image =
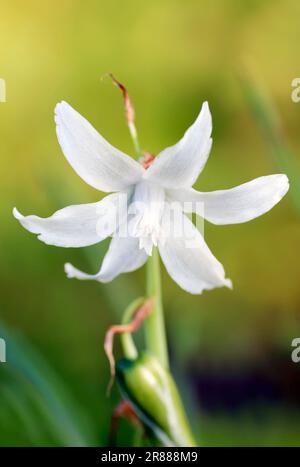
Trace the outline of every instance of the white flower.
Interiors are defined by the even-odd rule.
[[[64,247],[82,247],[95,244],[112,234],[112,240],[99,272],[93,276],[83,273],[69,264],[64,265],[67,276],[82,279],[94,279],[104,283],[110,281],[122,273],[134,271],[145,263],[152,250],[153,244],[157,246],[168,273],[186,291],[196,294],[208,289],[224,286],[231,287],[231,281],[225,278],[223,266],[212,254],[199,231],[184,213],[193,210],[203,213],[196,207],[204,204],[204,218],[215,224],[234,224],[248,221],[270,210],[286,193],[289,185],[286,175],[279,174],[261,177],[234,188],[206,193],[195,191],[192,187],[207,161],[212,143],[211,135],[212,125],[208,103],[204,103],[197,119],[177,144],[162,151],[147,170],[139,163],[112,146],[78,113],[63,101],[56,106],[57,136],[65,156],[73,168],[82,179],[97,190],[113,193],[96,203],[70,206],[58,211],[48,218],[42,218],[32,215],[24,217],[14,208],[14,215],[27,230],[38,235],[39,239],[48,244]],[[175,219],[170,215],[170,203],[175,200],[180,203],[181,208],[177,215],[183,228],[180,234],[176,233]],[[120,212],[121,199],[125,194],[128,200],[125,212]],[[125,220],[128,226],[127,235],[120,235]],[[187,247],[186,238],[193,238],[192,247]],[[188,202],[189,208],[185,208],[184,202]],[[117,215],[119,222],[113,222]]]

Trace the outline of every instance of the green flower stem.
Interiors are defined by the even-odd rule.
[[[146,338],[147,350],[154,355],[165,369],[169,370],[169,362],[163,310],[161,291],[160,268],[160,260],[157,248],[153,248],[152,256],[148,258],[146,269],[146,287],[147,296],[155,299],[154,308],[144,323]],[[177,441],[179,446],[196,446],[197,444],[194,439],[186,416],[184,410],[176,384],[170,373],[169,374],[171,384],[169,388],[170,391],[169,396],[174,403],[172,406],[176,413],[175,419],[180,420],[180,428],[178,425],[175,430],[181,432]]]
[[[167,369],[169,366],[167,346],[162,301],[161,294],[160,271],[160,261],[157,248],[153,248],[152,256],[148,258],[146,269],[146,291],[148,297],[153,297],[155,301],[153,310],[144,323],[146,336],[147,349],[159,360],[163,367]]]

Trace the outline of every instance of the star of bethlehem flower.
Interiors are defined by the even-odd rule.
[[[38,235],[39,239],[47,244],[63,247],[83,247],[98,243],[109,236],[113,237],[98,274],[90,275],[80,271],[69,263],[64,266],[68,278],[92,279],[102,282],[109,282],[122,273],[130,272],[142,267],[151,253],[153,245],[157,247],[163,262],[169,274],[178,285],[190,293],[199,294],[204,290],[224,286],[231,287],[231,281],[226,278],[223,266],[214,256],[206,244],[202,234],[193,224],[188,215],[192,210],[214,224],[234,224],[248,221],[265,213],[278,203],[288,190],[288,178],[282,174],[264,176],[230,189],[203,193],[192,188],[207,161],[211,147],[212,120],[207,101],[203,104],[200,114],[178,143],[165,149],[149,163],[143,165],[109,144],[81,115],[65,102],[56,105],[55,116],[58,139],[65,157],[76,172],[86,183],[98,190],[111,193],[99,202],[69,206],[58,211],[48,218],[41,218],[34,215],[23,216],[14,208],[14,215],[27,230]],[[170,207],[175,200],[180,207],[174,216],[170,215]],[[128,227],[125,235],[120,233],[125,222]],[[177,233],[176,223],[184,227]],[[121,201],[125,196],[127,201],[125,207]],[[194,241],[188,245],[187,239]],[[139,206],[132,210],[132,205]]]

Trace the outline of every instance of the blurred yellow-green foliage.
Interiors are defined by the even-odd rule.
[[[203,101],[208,100],[212,111],[214,143],[210,158],[196,186],[203,191],[231,187],[259,176],[282,171],[272,153],[272,147],[253,115],[239,78],[240,70],[251,70],[278,111],[290,152],[295,156],[293,172],[298,170],[300,105],[291,101],[291,80],[299,75],[300,3],[296,0],[192,0],[114,1],[94,0],[14,1],[1,3],[0,28],[0,77],[6,80],[7,102],[0,104],[1,184],[1,309],[1,322],[19,336],[8,341],[7,364],[0,364],[0,445],[42,445],[85,444],[71,431],[75,426],[64,418],[63,407],[52,398],[59,392],[50,384],[57,377],[83,416],[81,428],[89,426],[86,444],[106,445],[110,414],[119,398],[116,388],[108,400],[105,391],[109,376],[108,365],[103,352],[103,336],[109,325],[118,321],[125,306],[144,291],[144,276],[142,270],[105,285],[67,280],[62,266],[67,260],[88,271],[97,271],[108,243],[80,250],[49,247],[21,228],[11,214],[14,205],[23,213],[45,216],[66,205],[96,201],[102,196],[79,178],[64,159],[56,138],[52,109],[62,98],[77,109],[113,144],[129,154],[133,152],[124,119],[121,96],[108,79],[100,80],[103,73],[112,72],[127,85],[135,105],[139,135],[143,148],[155,153],[176,142],[195,118]],[[300,335],[299,243],[300,237],[299,215],[288,195],[273,211],[247,224],[218,227],[206,224],[205,233],[208,244],[225,268],[234,285],[233,291],[221,289],[190,297],[163,272],[163,292],[173,368],[201,445],[299,445],[300,399],[300,364],[291,363],[291,340]],[[26,368],[35,361],[26,350],[29,341],[46,362],[37,364],[42,375]],[[131,444],[132,433],[124,421],[120,427],[119,444]],[[51,420],[52,434],[43,429],[45,418]],[[70,437],[60,437],[59,428],[67,434],[70,427]],[[34,396],[38,384],[44,388]],[[15,345],[21,346],[18,354],[13,351]]]

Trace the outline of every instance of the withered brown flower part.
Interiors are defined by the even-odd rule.
[[[133,316],[133,320],[127,324],[120,324],[111,326],[106,333],[104,341],[104,349],[110,364],[111,380],[108,387],[108,393],[110,389],[115,375],[115,360],[113,354],[113,340],[115,334],[130,333],[134,332],[138,330],[142,323],[148,316],[151,312],[153,308],[154,302],[154,298],[149,298],[136,310]]]
[[[121,91],[123,95],[124,100],[125,116],[127,123],[130,124],[134,122],[135,116],[134,108],[131,101],[129,94],[125,86],[118,80],[115,77],[112,73],[109,73],[109,75],[112,80],[116,86],[118,86]]]

